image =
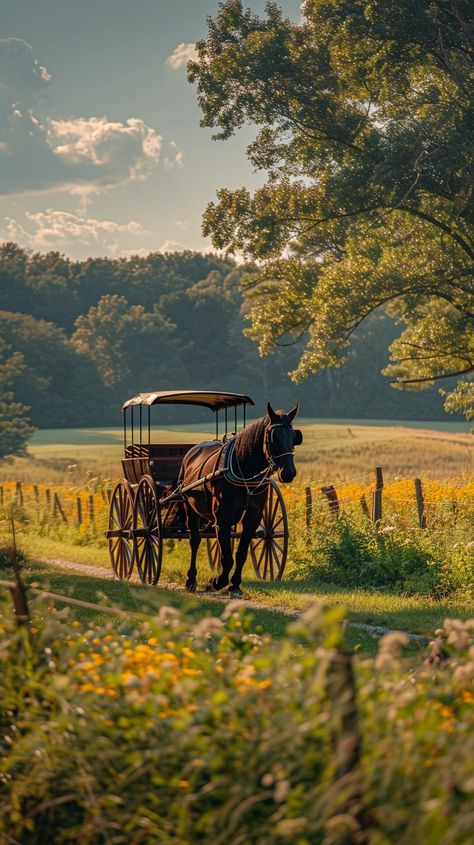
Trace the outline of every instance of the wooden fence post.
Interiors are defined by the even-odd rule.
[[[382,519],[382,493],[384,485],[382,467],[378,466],[375,470],[376,479],[375,484],[375,489],[372,494],[372,522],[376,523]]]
[[[39,506],[39,490],[37,484],[33,485],[33,490],[35,502],[36,506]]]
[[[67,518],[61,505],[58,493],[54,492],[53,516],[55,516],[59,513],[60,516],[64,523],[67,523]]]
[[[372,821],[363,805],[362,776],[360,771],[361,741],[359,728],[353,663],[351,654],[338,650],[334,655],[329,666],[328,683],[328,693],[332,706],[330,716],[331,739],[334,755],[335,777],[335,787],[339,784],[342,797],[338,810],[340,815],[353,812],[354,819],[358,824],[358,830],[348,829],[343,842],[349,845],[363,845],[368,842],[367,827]]]
[[[48,487],[45,491],[46,505],[48,512],[51,508],[51,492],[49,488]]]
[[[94,495],[90,493],[89,498],[89,513],[90,523],[94,523],[95,519],[94,512]]]
[[[416,498],[417,504],[419,527],[423,529],[426,528],[426,519],[424,507],[424,498],[423,493],[422,482],[420,478],[415,478],[414,481]]]
[[[21,507],[23,507],[24,501],[23,491],[22,486],[22,482],[18,481],[16,482],[15,499],[15,503]]]
[[[82,513],[82,502],[80,496],[78,496],[76,500],[77,508],[77,522],[78,526],[81,526],[83,520]]]
[[[310,487],[305,487],[305,507],[306,527],[309,532],[311,527],[312,511],[312,492]]]
[[[3,506],[4,504],[4,493],[3,486],[0,486],[0,505]]]
[[[362,494],[359,501],[363,512],[366,517],[370,519],[370,515],[368,506],[365,494]]]
[[[329,509],[332,514],[337,516],[340,511],[339,503],[336,490],[333,485],[329,485],[321,487],[321,493],[328,499]]]

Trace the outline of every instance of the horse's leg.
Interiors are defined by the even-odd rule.
[[[185,587],[188,592],[193,592],[196,590],[197,570],[196,562],[198,550],[201,542],[201,537],[199,533],[199,515],[194,511],[190,504],[186,505],[187,515],[187,526],[190,533],[191,559]]]
[[[242,521],[242,531],[236,554],[236,563],[229,590],[231,592],[241,594],[240,588],[242,577],[242,570],[247,557],[250,544],[260,523],[264,502],[260,503],[253,503],[245,512]]]
[[[221,556],[221,571],[219,575],[211,580],[210,585],[214,590],[221,590],[228,586],[229,582],[229,577],[233,564],[232,545],[231,540],[232,518],[220,512],[220,508],[218,508],[215,516],[216,536],[219,545]]]

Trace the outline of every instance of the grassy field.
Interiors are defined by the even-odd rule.
[[[470,475],[474,466],[474,439],[463,424],[451,423],[439,424],[424,428],[422,423],[412,423],[404,425],[336,423],[317,423],[302,420],[301,425],[304,435],[304,444],[297,449],[297,466],[301,481],[331,483],[367,476],[376,465],[382,465],[388,478],[399,476],[418,476],[440,479]],[[122,429],[65,429],[38,431],[29,444],[27,457],[0,464],[0,481],[13,479],[33,483],[82,483],[89,475],[113,479],[121,475]],[[213,434],[203,425],[169,427],[153,432],[152,440],[160,443],[197,442]]]
[[[29,561],[24,575],[28,582],[35,582],[42,588],[94,602],[101,601],[129,612],[155,615],[163,604],[173,605],[198,616],[219,615],[222,611],[222,598],[202,594],[194,598],[186,593],[183,588],[189,555],[188,543],[182,542],[165,551],[162,573],[158,587],[147,588],[140,584],[135,573],[129,583],[120,583],[109,579],[110,565],[107,549],[91,546],[80,546],[19,530],[18,540]],[[290,566],[287,579],[280,583],[256,581],[248,561],[244,581],[246,594],[256,623],[273,636],[282,636],[293,613],[304,611],[319,601],[328,606],[343,606],[350,622],[408,631],[430,637],[446,617],[467,619],[474,617],[474,604],[457,599],[437,601],[427,596],[405,596],[389,590],[350,589],[333,586],[293,575]],[[375,652],[379,635],[349,626],[346,631],[346,644],[365,652]],[[204,543],[199,554],[199,590],[204,590],[210,575]],[[103,622],[111,619],[105,614],[73,609],[83,618]],[[104,577],[81,570],[82,565],[104,569]],[[76,563],[76,569],[61,570],[61,561]],[[0,539],[4,542],[9,538],[4,526]]]

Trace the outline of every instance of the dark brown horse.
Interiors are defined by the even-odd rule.
[[[199,529],[203,519],[214,524],[220,549],[221,573],[210,580],[210,587],[217,591],[227,587],[234,593],[240,593],[241,575],[250,544],[260,523],[267,495],[267,482],[272,472],[277,472],[279,480],[285,484],[295,479],[294,447],[302,442],[302,432],[293,429],[292,424],[298,410],[298,405],[287,414],[274,411],[268,402],[266,416],[250,424],[233,438],[223,445],[214,441],[208,441],[195,445],[183,458],[179,481],[183,487],[218,470],[226,470],[217,477],[186,493],[184,504],[188,529],[190,533],[191,561],[187,576],[186,589],[191,592],[196,589],[196,557],[201,540]],[[242,532],[236,555],[234,572],[230,578],[234,562],[232,553],[231,530],[242,519]]]

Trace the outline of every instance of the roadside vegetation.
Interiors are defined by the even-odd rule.
[[[157,616],[145,622],[127,620],[100,626],[65,610],[52,610],[37,600],[31,632],[3,623],[0,665],[3,681],[0,694],[2,769],[0,785],[0,832],[5,842],[39,845],[53,840],[88,845],[122,840],[187,845],[208,842],[288,843],[338,845],[350,841],[390,842],[465,845],[470,841],[473,806],[473,623],[446,621],[432,647],[415,656],[399,654],[407,640],[400,633],[385,636],[375,657],[356,657],[352,665],[341,651],[342,611],[314,606],[277,641],[257,631],[250,614],[234,603],[222,606],[220,614],[197,619],[164,605]]]

